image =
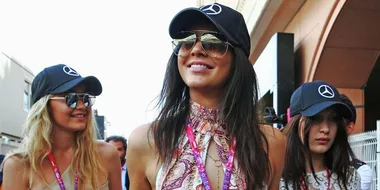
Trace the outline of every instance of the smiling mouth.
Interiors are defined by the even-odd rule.
[[[75,115],[71,115],[71,117],[78,118],[85,118],[86,115],[82,114],[77,114]]]
[[[201,68],[208,69],[212,69],[212,68],[206,65],[200,64],[193,64],[187,67],[192,68],[198,68],[203,69]]]

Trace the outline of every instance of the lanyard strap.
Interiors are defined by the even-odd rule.
[[[326,169],[327,179],[328,183],[327,190],[330,190],[330,173],[327,167]],[[301,177],[300,179],[301,183],[301,188],[304,190],[308,190],[308,186],[306,184],[304,180],[303,181]]]
[[[55,174],[56,178],[61,190],[66,190],[65,185],[64,185],[62,177],[60,173],[57,165],[55,161],[54,157],[51,152],[49,152],[48,157],[51,164],[53,170]],[[75,176],[74,190],[77,190],[78,188],[78,182],[79,180],[77,172]]]
[[[199,172],[205,189],[207,190],[211,190],[211,186],[208,179],[204,164],[203,164],[197,144],[195,140],[194,134],[191,126],[188,123],[187,128],[187,135],[190,142],[190,144],[192,148],[194,157],[196,161],[197,167]],[[222,188],[224,190],[228,190],[229,188],[230,178],[231,178],[234,159],[234,155],[236,147],[236,138],[234,137],[232,142],[230,146],[230,149],[228,159],[224,176],[224,180]]]

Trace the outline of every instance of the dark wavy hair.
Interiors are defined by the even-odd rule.
[[[270,165],[268,157],[268,142],[265,136],[259,127],[258,122],[257,113],[258,93],[256,75],[252,65],[245,54],[238,46],[231,49],[233,56],[232,65],[229,78],[224,86],[223,97],[220,108],[221,112],[221,118],[226,121],[226,130],[229,137],[237,136],[236,156],[241,170],[246,178],[247,189],[262,189],[269,178],[270,172]],[[173,53],[170,58],[167,67],[162,88],[157,106],[161,109],[158,116],[153,123],[152,131],[155,144],[158,150],[160,160],[173,159],[172,155],[177,147],[180,136],[183,134],[185,127],[185,120],[189,111],[189,103],[190,99],[189,88],[184,82],[179,73],[177,56]]]
[[[350,118],[345,118],[350,122],[356,123],[356,110],[351,100],[344,94],[340,94],[340,100],[349,107],[352,113],[352,117]]]
[[[292,117],[290,121],[285,128],[283,132],[287,140],[285,164],[282,176],[285,182],[286,188],[291,184],[295,190],[301,190],[300,183],[306,176],[306,162],[310,165],[314,178],[316,178],[315,171],[312,162],[312,158],[309,143],[309,136],[310,128],[316,123],[321,122],[320,113],[312,117],[306,117],[299,114]],[[350,157],[355,158],[354,154],[349,144],[346,130],[343,118],[339,113],[336,106],[332,106],[328,109],[334,110],[327,116],[337,123],[337,133],[334,141],[331,147],[325,154],[325,163],[327,168],[337,175],[339,185],[340,187],[342,183],[344,187],[343,189],[347,189],[347,185],[350,174],[351,176],[350,163]],[[299,131],[300,121],[303,116],[305,123],[303,133],[303,139],[300,138]]]
[[[118,142],[122,142],[123,146],[123,148],[126,152],[127,148],[127,139],[122,136],[114,135],[112,136],[110,136],[105,139],[105,142],[109,143],[111,141]]]

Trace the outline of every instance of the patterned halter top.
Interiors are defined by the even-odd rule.
[[[174,155],[172,160],[166,160],[159,170],[156,180],[156,189],[169,190],[189,189],[200,190],[204,189],[202,182],[191,147],[185,131],[179,141],[179,144],[176,152]],[[203,163],[206,163],[207,150],[212,139],[215,143],[219,157],[222,162],[223,169],[225,172],[229,151],[229,145],[230,139],[228,138],[224,129],[224,123],[218,119],[218,110],[206,108],[190,100],[190,108],[189,121],[193,129],[196,142],[197,142]],[[246,187],[243,174],[238,169],[238,164],[235,158],[229,189],[246,189]]]

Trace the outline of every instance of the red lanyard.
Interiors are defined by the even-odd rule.
[[[60,173],[57,165],[55,161],[54,157],[51,152],[48,155],[49,160],[51,164],[53,170],[55,174],[56,178],[61,190],[66,190],[65,185],[64,185],[62,177]],[[79,179],[78,178],[78,174],[76,174],[75,177],[74,189],[77,190],[78,188],[78,183]]]
[[[202,159],[194,136],[192,127],[189,125],[187,125],[187,135],[190,142],[191,147],[192,147],[194,157],[196,161],[198,170],[200,174],[203,184],[204,188],[207,190],[211,190],[211,186],[208,179],[204,164],[202,163]],[[230,150],[228,159],[224,176],[224,180],[223,184],[222,189],[225,190],[229,189],[230,178],[231,178],[234,159],[234,155],[236,147],[236,138],[234,137],[232,142],[230,146]]]
[[[326,168],[326,171],[328,183],[327,190],[330,190],[330,173],[328,168]],[[306,184],[304,180],[303,181],[301,177],[300,179],[301,183],[301,188],[304,190],[308,190],[308,186]]]

